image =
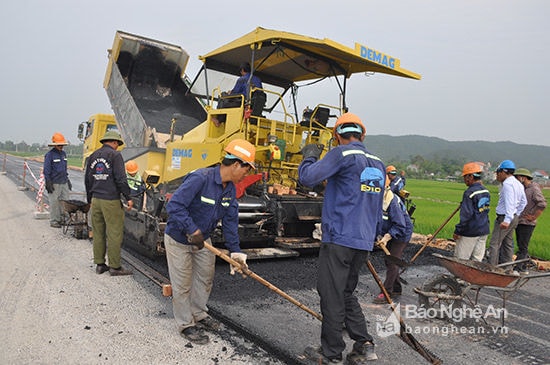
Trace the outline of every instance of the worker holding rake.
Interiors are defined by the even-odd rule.
[[[172,299],[174,318],[180,335],[194,344],[208,344],[209,338],[203,330],[217,331],[220,326],[219,322],[208,315],[207,304],[212,288],[215,271],[215,254],[204,248],[205,244],[211,245],[210,235],[221,219],[226,248],[230,251],[230,258],[239,263],[238,271],[249,268],[246,264],[247,255],[241,251],[238,230],[238,207],[235,184],[241,181],[254,168],[255,148],[250,142],[240,139],[234,139],[225,148],[226,154],[220,165],[196,170],[187,175],[182,183],[167,203],[166,210],[169,215],[164,236],[166,255],[172,289]],[[231,265],[231,273],[235,274],[235,268]]]

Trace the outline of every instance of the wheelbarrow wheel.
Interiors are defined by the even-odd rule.
[[[440,318],[448,318],[447,314],[452,313],[452,309],[462,307],[462,299],[453,298],[449,298],[445,296],[458,296],[462,298],[462,290],[461,286],[454,277],[443,274],[436,277],[424,283],[422,287],[422,292],[433,294],[433,296],[427,296],[419,293],[419,306],[431,311]]]

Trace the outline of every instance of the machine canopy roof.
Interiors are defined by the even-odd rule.
[[[352,74],[369,72],[380,73],[415,79],[420,79],[420,75],[400,67],[400,60],[394,57],[357,43],[353,49],[326,38],[319,39],[287,32],[266,29],[259,27],[251,32],[214,50],[207,54],[198,58],[205,63],[206,68],[237,75],[240,63],[254,60],[254,72],[265,82],[285,88],[289,87],[294,82],[318,79],[326,77],[343,75],[348,79]]]

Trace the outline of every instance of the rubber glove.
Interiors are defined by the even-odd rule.
[[[248,265],[247,264],[246,265],[247,255],[241,252],[232,252],[230,255],[231,258],[241,264],[241,267],[236,267],[232,265],[230,265],[230,274],[234,276],[235,272],[239,272],[243,277],[247,277],[246,276],[242,270],[243,269],[248,269]]]
[[[199,250],[203,248],[204,248],[204,237],[201,231],[197,230],[191,235],[187,235],[188,242],[193,245],[197,247]]]
[[[68,178],[67,182],[69,191],[72,191],[72,184],[70,180]]]
[[[304,159],[309,157],[313,157],[317,160],[319,159],[324,147],[324,145],[320,144],[308,144],[302,148],[301,153],[302,154]]]
[[[45,186],[46,190],[49,194],[53,193],[54,189],[55,190],[52,182],[50,181],[46,181]]]

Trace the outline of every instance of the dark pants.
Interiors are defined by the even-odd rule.
[[[386,290],[390,294],[401,294],[402,290],[401,282],[400,284],[399,280],[400,268],[394,263],[392,263],[386,260],[386,278],[384,282],[384,286]],[[407,244],[407,242],[391,239],[388,244],[388,248],[392,256],[399,258],[402,258],[403,252]]]
[[[372,341],[372,337],[368,334],[365,318],[361,307],[354,293],[358,283],[359,273],[366,260],[368,252],[345,247],[330,243],[322,243],[319,254],[319,260],[317,289],[320,296],[320,306],[323,317],[321,335],[321,345],[324,356],[331,358],[340,356],[346,347],[342,332],[344,324],[351,339],[360,343]]]
[[[516,260],[524,259],[528,257],[528,245],[530,241],[533,232],[536,227],[532,225],[518,224],[515,231],[516,233],[516,237],[518,248],[517,256]],[[526,266],[526,263],[521,263],[516,267],[521,270],[525,270]]]

